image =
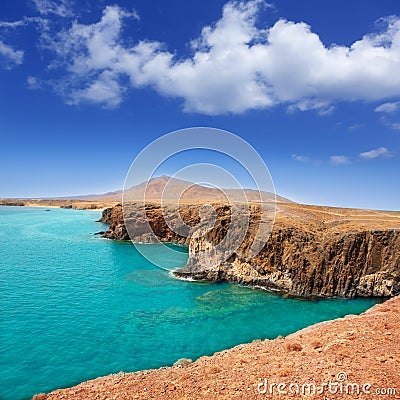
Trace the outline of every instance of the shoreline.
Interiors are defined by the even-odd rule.
[[[88,201],[64,200],[39,200],[35,201],[0,199],[0,206],[7,207],[27,207],[46,208],[57,209],[55,208],[95,211],[103,212],[106,209],[114,206],[117,203],[109,203]]]
[[[373,296],[365,297],[361,296],[349,297],[338,296],[310,295],[303,295],[301,296],[289,293],[280,289],[261,285],[257,283],[250,283],[242,282],[238,280],[233,280],[223,279],[219,280],[197,279],[189,274],[180,274],[179,270],[170,271],[170,275],[174,278],[179,280],[200,283],[226,283],[235,284],[248,289],[253,290],[258,290],[263,291],[269,293],[275,294],[284,298],[288,298],[308,301],[329,300],[341,300],[372,299],[379,299],[384,302],[397,296]]]
[[[222,281],[233,282],[251,287],[260,287],[294,297],[317,298],[393,297],[400,294],[400,277],[398,273],[400,255],[396,250],[400,244],[400,211],[388,218],[387,213],[340,209],[340,214],[331,212],[330,208],[295,204],[281,205],[268,239],[259,253],[253,257],[248,257],[261,212],[258,205],[250,204],[250,218],[245,238],[228,260],[212,263],[204,258],[209,248],[220,242],[227,232],[231,209],[224,203],[214,203],[213,207],[218,216],[212,229],[205,236],[201,232],[202,227],[197,218],[198,205],[181,205],[178,216],[175,208],[151,203],[144,205],[132,203],[124,214],[121,204],[103,212],[102,221],[111,227],[102,236],[113,240],[132,241],[139,243],[154,242],[143,230],[143,219],[147,221],[158,241],[185,245],[189,247],[189,259],[185,266],[174,271],[174,276],[199,281]],[[180,225],[180,219],[194,230],[184,238],[171,228],[170,223]],[[125,223],[129,224],[129,233]]]
[[[72,209],[82,211],[93,211],[102,212],[108,207],[100,208],[68,208],[60,206],[52,205],[42,205],[34,204],[14,205],[8,205],[0,204],[0,207],[12,207],[27,208],[25,207],[34,208],[57,209],[67,209],[65,210]]]
[[[193,363],[180,367],[162,367],[158,369],[111,375],[85,382],[68,389],[59,389],[48,395],[42,394],[35,396],[34,400],[67,398],[80,400],[113,396],[119,399],[143,398],[196,399],[209,398],[213,399],[252,398],[257,394],[257,379],[263,376],[272,376],[275,381],[288,377],[299,380],[314,378],[316,373],[335,376],[318,367],[329,365],[331,369],[343,366],[361,381],[370,368],[376,365],[382,370],[390,363],[387,376],[396,378],[400,394],[400,374],[393,373],[391,362],[400,362],[400,354],[396,353],[392,359],[387,348],[400,349],[400,332],[397,328],[400,306],[400,295],[372,307],[358,316],[348,316],[312,325],[282,338],[271,340],[258,340],[216,353],[212,356],[203,356]],[[34,207],[63,208],[59,205],[35,204],[27,204],[23,206]],[[257,289],[256,285],[237,281],[234,283],[243,285],[251,289]],[[315,365],[315,359],[322,355],[326,358],[319,359],[321,365]],[[192,391],[194,387],[200,388],[200,397]],[[354,358],[358,363],[355,371],[351,362]],[[361,354],[359,348],[363,349],[364,344],[370,347]],[[375,375],[368,376],[364,379],[372,379],[379,375],[375,370]],[[335,298],[335,296],[321,296],[316,299]],[[349,350],[346,346],[352,343],[358,344]],[[82,208],[83,210],[100,211],[100,209]],[[240,385],[228,386],[233,380]],[[309,370],[303,370],[303,364],[310,366]],[[232,373],[241,369],[243,374]],[[177,245],[170,239],[165,242]],[[369,227],[370,231],[375,234],[374,228]],[[353,329],[353,325],[359,327],[358,331]],[[247,374],[249,362],[251,373]],[[384,360],[376,363],[377,358]],[[359,364],[364,367],[357,370]],[[128,389],[128,397],[124,397]],[[179,279],[172,271],[175,278]]]
[[[37,394],[32,400],[55,400],[67,398],[73,400],[83,400],[103,398],[116,398],[122,400],[160,398],[175,399],[234,399],[275,398],[279,394],[258,391],[266,378],[271,383],[290,382],[298,385],[313,382],[317,385],[331,381],[339,383],[337,379],[340,373],[344,373],[348,382],[361,385],[367,382],[373,387],[399,389],[394,398],[400,398],[400,374],[397,367],[400,360],[400,333],[396,326],[400,313],[400,295],[374,306],[359,315],[348,315],[344,317],[318,323],[300,330],[285,337],[278,337],[272,340],[257,340],[218,352],[211,356],[203,356],[192,363],[187,362],[183,365],[126,373],[112,374],[83,382],[74,387],[56,390],[48,394]],[[383,399],[382,395],[370,393],[369,399]],[[312,399],[325,399],[326,393],[321,395],[315,394]],[[354,399],[353,393],[340,399]],[[377,334],[381,339],[377,347],[376,343]]]

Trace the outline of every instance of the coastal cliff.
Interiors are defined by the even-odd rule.
[[[248,231],[241,245],[226,262],[207,264],[201,251],[221,242],[228,232],[231,215],[231,207],[222,203],[217,203],[212,205],[215,213],[215,222],[211,230],[207,226],[207,217],[201,216],[201,206],[196,204],[176,206],[147,205],[131,204],[126,222],[131,225],[129,231],[134,233],[132,240],[139,242],[153,242],[155,237],[148,234],[145,228],[149,225],[158,240],[186,244],[189,248],[189,258],[186,266],[174,272],[175,276],[198,280],[227,281],[274,290],[300,297],[387,297],[400,295],[400,213],[330,208],[292,204],[279,204],[275,224],[268,240],[258,255],[252,258],[247,255],[254,236],[255,227],[259,221],[260,211],[259,205],[251,204]],[[124,221],[122,207],[118,205],[103,212],[102,222],[110,224],[110,229],[103,235],[109,239],[130,240]]]

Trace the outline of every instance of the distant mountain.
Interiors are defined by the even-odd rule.
[[[81,195],[65,197],[62,197],[62,199],[80,200],[91,201],[104,201],[121,201],[123,190],[118,190],[116,191],[109,192],[102,194],[97,194]]]
[[[194,201],[226,201],[228,197],[232,201],[244,201],[243,192],[246,196],[248,201],[262,201],[264,202],[273,201],[274,194],[267,192],[261,192],[251,189],[220,189],[201,185],[191,182],[166,176],[152,178],[149,182],[143,182],[130,188],[125,190],[124,197],[125,200],[134,201],[142,200],[145,191],[147,200],[159,201],[162,197],[166,201],[174,199],[179,196],[181,201],[187,202]],[[117,201],[118,202],[122,200],[122,190],[98,195],[74,196],[73,199],[88,200],[93,200],[107,202]],[[276,195],[276,202],[293,203],[292,201],[281,196]]]

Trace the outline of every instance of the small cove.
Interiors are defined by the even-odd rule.
[[[166,271],[153,266],[130,244],[101,239],[93,233],[107,228],[94,221],[100,218],[100,212],[57,209],[47,212],[42,208],[0,207],[0,290],[1,311],[0,326],[0,360],[3,367],[0,373],[0,400],[18,400],[30,398],[33,394],[73,385],[85,380],[121,371],[133,371],[170,365],[181,357],[194,359],[256,339],[273,338],[279,335],[285,335],[315,323],[351,314],[359,314],[379,301],[375,299],[305,301],[285,298],[275,294],[226,283],[197,283],[175,279]],[[174,259],[165,258],[165,267],[177,267],[185,264],[188,255],[183,247],[175,247],[178,251]],[[163,246],[151,245],[161,259]]]

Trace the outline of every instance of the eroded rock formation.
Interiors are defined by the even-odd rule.
[[[226,261],[216,262],[207,250],[223,241],[230,229],[235,231],[230,240],[235,240],[236,228],[232,223],[232,208],[224,203],[212,204],[213,208],[205,211],[201,204],[162,207],[158,204],[149,204],[145,207],[138,204],[131,205],[126,218],[132,241],[151,242],[157,240],[186,244],[189,248],[188,264],[175,272],[176,276],[199,280],[228,281],[280,291],[295,296],[347,297],[394,296],[400,293],[400,213],[329,208],[291,204],[279,204],[275,225],[261,252],[256,257],[248,257],[260,217],[260,206],[256,204],[251,205],[247,232],[239,247]],[[103,222],[110,223],[110,228],[104,236],[111,239],[129,240],[121,205],[103,211]],[[154,234],[148,234],[149,224]]]

